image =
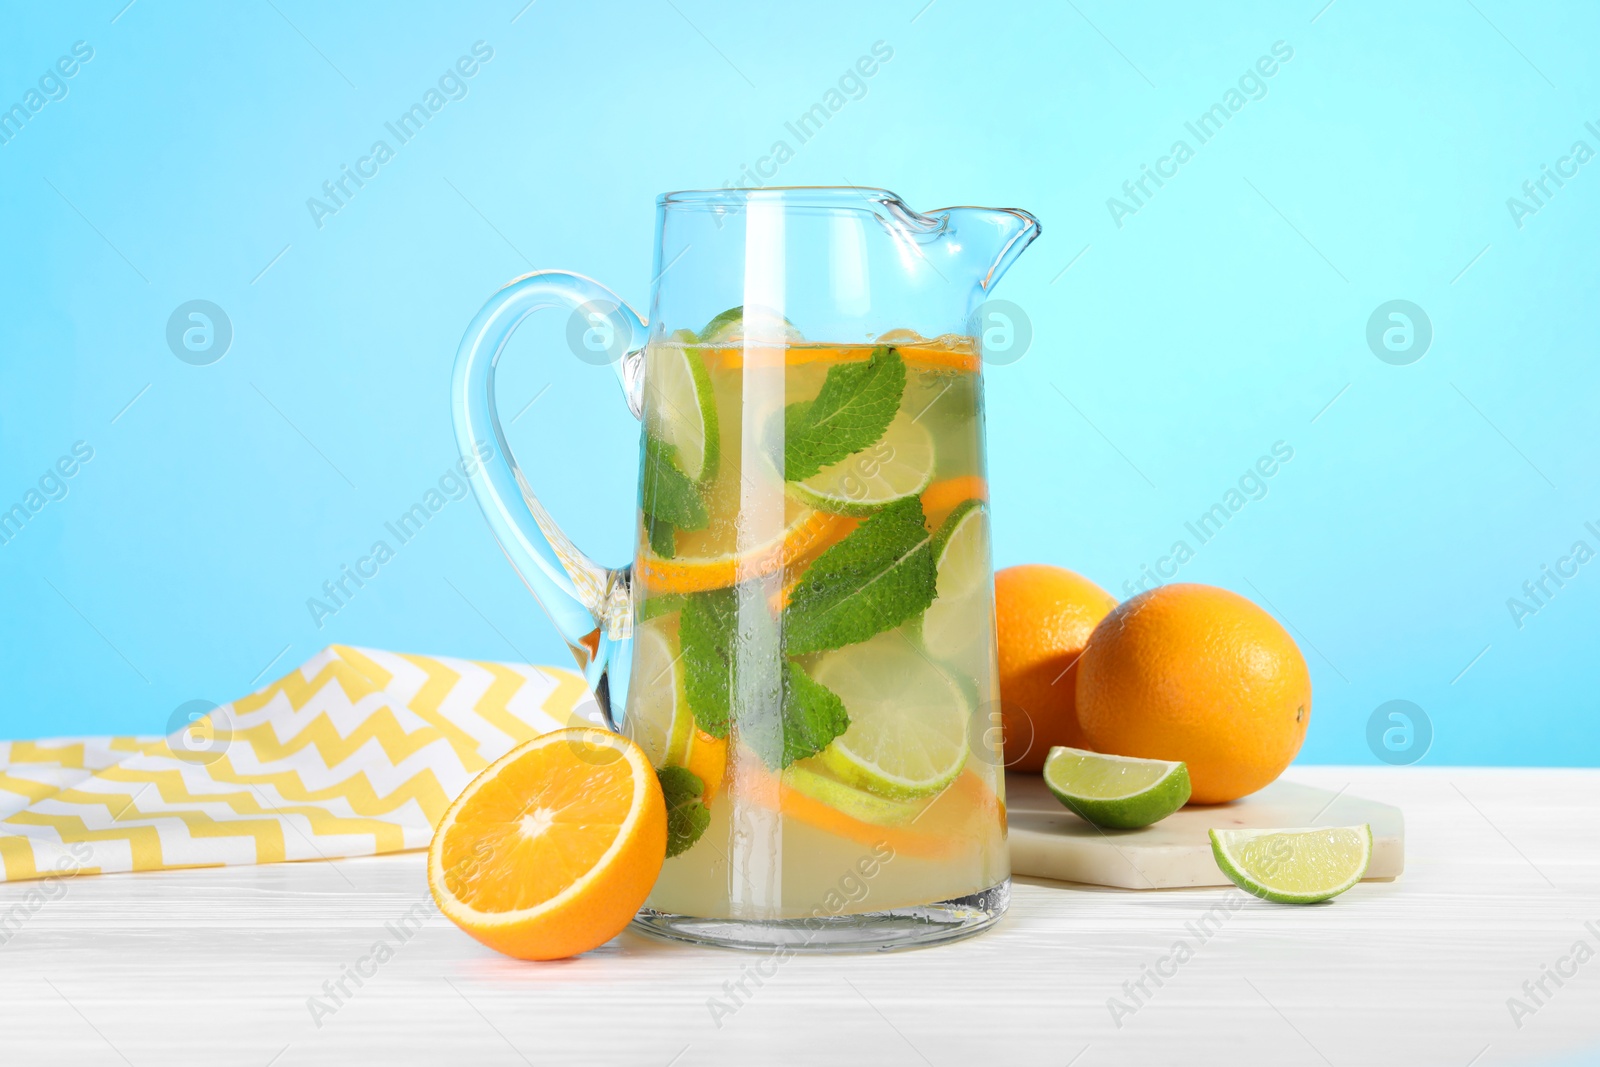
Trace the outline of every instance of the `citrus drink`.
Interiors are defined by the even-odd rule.
[[[804,341],[783,325],[743,337],[743,318],[733,311],[701,330],[659,339],[646,349],[639,549],[633,573],[635,640],[625,727],[659,767],[669,810],[669,857],[645,907],[670,915],[761,921],[844,917],[963,899],[1002,887],[1008,878],[979,357],[970,337],[923,339],[902,330],[862,345]]]

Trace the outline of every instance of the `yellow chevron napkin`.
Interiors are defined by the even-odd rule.
[[[349,857],[427,847],[436,820],[476,773],[519,741],[556,728],[599,723],[599,711],[578,673],[560,669],[402,654],[335,645],[253,694],[223,706],[168,737],[107,737],[0,743],[0,880],[11,881],[95,873]]]

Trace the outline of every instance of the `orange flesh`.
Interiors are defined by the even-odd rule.
[[[504,769],[466,801],[450,827],[441,854],[449,889],[463,904],[482,912],[503,912],[533,908],[552,899],[593,869],[615,840],[630,811],[635,790],[630,762],[610,750],[586,744],[580,754],[566,750],[579,744],[537,747]]]

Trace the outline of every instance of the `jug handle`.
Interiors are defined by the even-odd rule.
[[[490,298],[472,322],[461,341],[453,371],[452,406],[457,444],[462,458],[482,457],[482,463],[466,463],[473,493],[503,551],[557,629],[575,659],[610,728],[621,729],[631,657],[630,567],[610,569],[590,559],[566,536],[538,500],[511,451],[497,415],[494,372],[505,346],[517,327],[533,312],[551,308],[586,312],[592,326],[618,331],[611,350],[619,346],[624,354],[614,364],[633,415],[640,416],[644,346],[647,336],[645,320],[608,288],[585,276],[559,271],[538,271],[514,280]],[[479,449],[490,442],[496,451],[485,458]]]

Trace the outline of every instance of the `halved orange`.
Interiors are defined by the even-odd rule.
[[[448,807],[436,830],[428,855],[428,884],[441,913],[477,940],[509,956],[538,960],[564,958],[595,948],[620,933],[648,897],[665,859],[667,814],[657,775],[637,745],[618,735],[591,727],[553,731],[519,745],[484,769]]]

